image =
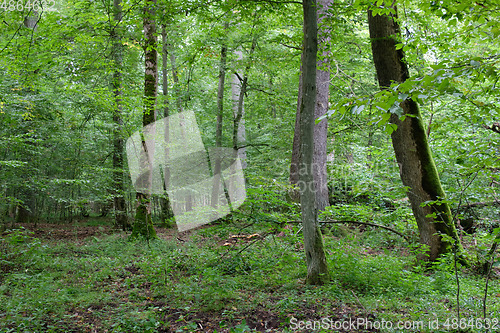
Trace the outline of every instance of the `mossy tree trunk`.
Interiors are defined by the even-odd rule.
[[[323,284],[329,279],[329,275],[323,241],[317,218],[318,214],[313,168],[315,114],[316,96],[316,67],[318,42],[317,35],[317,17],[315,0],[303,0],[304,20],[304,45],[302,61],[303,75],[302,97],[300,108],[300,148],[301,166],[299,182],[300,186],[301,208],[304,240],[307,268],[307,274],[306,283],[317,285]]]
[[[145,79],[143,121],[143,126],[147,126],[155,121],[156,115],[155,111],[158,82],[157,53],[156,48],[157,41],[156,37],[155,12],[156,0],[146,0],[145,3],[143,23],[145,42],[144,48],[145,52]],[[151,204],[150,193],[145,193],[137,192],[136,197],[137,203],[136,214],[131,239],[140,236],[150,239],[157,237],[152,223],[151,212]],[[141,188],[146,189],[151,189],[152,183],[152,161],[149,161],[150,152],[146,151],[141,158],[141,175],[142,181]],[[147,145],[143,134],[142,139],[142,145],[147,151]]]
[[[441,200],[445,199],[445,194],[442,188],[437,170],[431,153],[418,104],[409,97],[400,105],[406,118],[402,122],[396,114],[391,114],[390,121],[398,127],[391,135],[393,145],[397,162],[400,167],[400,174],[403,184],[408,187],[408,196],[418,227],[421,244],[427,245],[428,249],[420,258],[424,260],[434,261],[442,254],[452,251],[455,244],[458,253],[462,255],[463,251],[452,217],[449,205]],[[387,89],[393,81],[402,83],[410,77],[402,49],[396,50],[396,45],[400,36],[400,30],[396,20],[396,16],[378,15],[374,17],[369,10],[368,19],[373,57],[379,83],[381,89]],[[448,242],[444,235],[451,237],[454,241]],[[423,204],[427,202],[435,202],[430,204]]]

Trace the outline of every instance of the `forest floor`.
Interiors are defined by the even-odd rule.
[[[4,233],[0,239],[0,332],[7,332],[338,332],[459,332],[452,326],[457,317],[456,285],[451,263],[444,261],[430,272],[414,265],[414,255],[402,241],[379,231],[337,227],[324,235],[332,278],[331,283],[318,287],[304,285],[306,270],[299,226],[290,226],[280,230],[224,224],[209,226],[179,234],[173,229],[155,228],[160,240],[128,242],[126,233],[115,230],[105,221],[82,220],[72,224],[22,224],[23,228]],[[461,319],[468,319],[461,332],[474,332],[487,322],[482,317],[482,303],[485,279],[468,269],[459,269]],[[488,317],[491,328],[500,327],[500,289],[495,278],[490,284],[488,295]],[[438,320],[439,328],[432,327]]]

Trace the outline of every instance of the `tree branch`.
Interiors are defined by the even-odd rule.
[[[301,47],[291,46],[293,45],[289,45],[282,43],[278,43],[281,45],[285,47],[297,50],[300,50],[301,52],[302,48]]]
[[[484,125],[482,126],[486,129],[488,129],[497,133],[500,134],[500,123],[496,122],[497,123],[494,123],[490,126]]]
[[[247,143],[249,144],[242,145],[237,147],[238,150],[243,148],[250,147],[267,146],[269,146],[269,144],[265,143]]]
[[[318,223],[327,224],[341,224],[345,223],[350,224],[355,224],[366,225],[384,229],[392,232],[402,237],[407,241],[409,241],[409,237],[392,228],[385,226],[369,222],[356,221],[348,220],[330,220],[326,221],[318,221]],[[300,224],[303,222],[299,221],[288,221],[285,223],[289,223]]]

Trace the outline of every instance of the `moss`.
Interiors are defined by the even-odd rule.
[[[415,142],[418,158],[422,167],[421,183],[423,190],[428,194],[431,200],[438,201],[430,205],[431,210],[436,213],[436,218],[434,218],[435,229],[440,233],[451,237],[457,245],[457,253],[463,265],[468,265],[467,257],[458,236],[449,205],[445,201],[445,193],[443,189],[427,138],[418,104],[414,101],[410,99],[404,102],[406,103],[405,111],[416,116],[411,118],[411,124],[412,136]],[[453,251],[453,244],[445,241],[445,245],[440,247],[439,254],[449,253]]]
[[[151,215],[148,211],[149,203],[150,205],[149,198],[142,194],[138,194],[138,198],[139,204],[137,208],[132,232],[131,236],[128,238],[131,240],[139,238],[144,238],[149,240],[158,238],[152,222]]]

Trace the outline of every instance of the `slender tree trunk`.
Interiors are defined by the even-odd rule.
[[[252,64],[252,58],[256,45],[256,37],[254,36],[249,54],[249,58],[243,74],[236,72],[233,76],[232,88],[233,104],[233,113],[234,117],[233,126],[233,146],[237,153],[240,159],[243,170],[246,168],[246,148],[239,148],[240,144],[244,143],[246,139],[244,116],[244,98],[247,90],[248,80],[248,73]],[[243,55],[241,50],[235,50],[239,60],[243,59]]]
[[[114,195],[113,196],[115,216],[115,224],[125,230],[131,230],[131,225],[128,220],[124,195],[123,150],[124,152],[122,130],[123,123],[122,118],[122,112],[123,108],[122,101],[122,92],[123,48],[121,42],[121,33],[119,27],[121,26],[122,12],[121,0],[113,0],[114,20],[115,27],[112,32],[113,46],[114,71],[113,76],[112,87],[115,99],[115,104],[113,116],[113,121],[115,125],[113,133],[114,137],[113,144]]]
[[[328,67],[328,54],[327,50],[329,41],[329,30],[325,26],[321,24],[324,18],[328,15],[327,11],[334,0],[321,0],[317,3],[318,7],[317,9],[318,41],[318,47],[322,52],[323,59],[319,60],[317,64],[316,82],[317,92],[314,118],[322,116],[328,111],[329,99],[329,89],[330,73]],[[316,189],[316,204],[319,211],[324,210],[329,204],[329,200],[327,184],[327,129],[328,121],[325,119],[314,126],[314,144],[313,167],[314,178]],[[301,137],[298,130],[300,122],[300,102],[302,97],[301,92],[303,81],[302,77],[303,73],[301,67],[301,75],[299,79],[299,88],[298,105],[295,125],[295,129],[290,174],[290,183],[297,186],[299,179],[299,172],[301,165],[299,149]],[[297,194],[292,194],[292,199],[298,200]]]
[[[268,102],[271,106],[271,115],[273,119],[275,119],[277,118],[276,107],[276,103],[274,98],[271,94],[269,97],[268,95]],[[269,75],[269,90],[272,91],[274,90],[274,86],[272,78],[273,78],[272,74],[270,72]]]
[[[222,147],[223,114],[224,96],[224,92],[226,71],[227,51],[227,45],[224,43],[221,48],[220,60],[219,69],[219,75],[217,97],[217,111],[216,134],[216,147],[218,148]],[[211,206],[215,208],[217,207],[219,200],[218,201],[221,176],[221,160],[219,157],[217,151],[214,167],[213,173],[214,177],[214,181],[212,189],[211,202]],[[224,27],[226,31],[229,26],[229,22],[225,22]]]
[[[303,82],[303,69],[302,64],[300,67],[299,84],[297,105],[293,143],[291,160],[290,171],[290,184],[296,186],[299,182],[299,169],[301,164],[300,157],[300,111],[302,98]],[[290,193],[291,199],[296,202],[300,201],[300,195],[299,191],[291,191]],[[303,62],[303,53],[301,56],[301,65]]]
[[[418,104],[409,98],[400,104],[406,117],[402,122],[396,114],[391,114],[390,122],[397,125],[397,129],[391,134],[392,142],[395,152],[396,159],[400,167],[400,173],[403,184],[409,188],[408,195],[418,227],[420,236],[420,242],[429,248],[421,259],[434,261],[442,254],[452,251],[452,244],[444,239],[442,235],[447,235],[453,239],[461,256],[463,251],[453,222],[449,206],[445,201],[431,204],[426,203],[445,199],[445,194],[442,188],[437,170],[434,163],[424,127]],[[409,78],[408,70],[402,49],[396,50],[395,46],[400,35],[400,30],[394,16],[379,15],[373,16],[369,10],[368,17],[373,56],[379,83],[381,89],[387,89],[392,81],[403,82]]]
[[[167,34],[166,25],[162,23],[162,34],[161,32],[162,38],[162,91],[164,98],[164,117],[168,117],[170,112],[169,108],[168,89],[168,59],[169,55],[168,48],[168,38]]]
[[[145,5],[143,22],[145,39],[145,80],[144,97],[143,126],[146,126],[154,122],[156,117],[155,110],[157,93],[158,79],[156,40],[155,10],[156,0],[146,0]],[[156,238],[156,233],[153,226],[151,215],[151,195],[145,189],[143,193],[138,191],[136,195],[137,203],[136,213],[133,230],[131,237],[143,236],[147,239]],[[145,150],[145,154],[143,154],[141,162],[141,188],[146,189],[151,188],[152,184],[152,175],[153,161],[148,160],[150,156],[154,155],[147,151],[147,145],[143,134],[142,136],[142,144]]]
[[[167,192],[167,188],[169,188],[170,180],[170,169],[168,165],[160,166],[164,191],[163,195],[160,199],[160,207],[161,211],[160,218],[165,227],[173,227],[172,219],[175,217],[173,211]],[[162,23],[162,88],[164,99],[163,115],[166,119],[169,115],[168,85],[168,42],[167,38],[166,25]],[[168,144],[170,141],[170,133],[167,120],[165,123],[165,141],[167,144],[165,147],[165,158],[169,159],[169,148]]]
[[[177,68],[176,65],[176,58],[173,51],[171,51],[170,54],[170,58],[172,69],[172,76],[174,84],[174,90],[176,99],[176,103],[178,112],[182,112],[183,111],[182,104],[182,99],[180,91],[180,85]]]
[[[316,68],[318,39],[317,38],[317,17],[315,0],[303,0],[304,20],[304,31],[303,72],[303,86],[300,113],[301,168],[299,181],[301,194],[301,206],[303,230],[307,269],[306,283],[316,285],[325,283],[329,279],[329,275],[323,241],[317,218],[318,212],[316,204],[315,185],[313,171],[314,139],[314,134],[316,95]]]

